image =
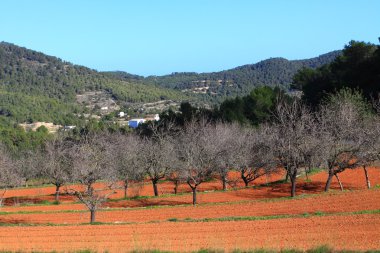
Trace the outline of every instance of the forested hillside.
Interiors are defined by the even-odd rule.
[[[330,95],[347,88],[357,90],[362,93],[366,99],[370,101],[379,99],[380,91],[380,45],[358,41],[350,41],[343,50],[341,55],[332,62],[316,69],[301,69],[294,77],[293,87],[302,90],[304,94],[303,99],[309,104],[316,107]]]
[[[5,42],[0,42],[0,115],[9,117],[19,122],[26,121],[51,121],[62,124],[66,124],[73,119],[72,114],[80,112],[83,108],[76,104],[76,95],[86,91],[101,90],[111,94],[114,99],[121,103],[147,102],[165,99],[172,99],[180,101],[189,99],[187,95],[177,91],[160,87],[153,85],[148,85],[131,81],[126,81],[121,78],[116,76],[98,72],[82,66],[73,65],[58,58],[50,56]]]
[[[110,72],[99,72],[85,67],[72,64],[55,57],[7,43],[1,41],[0,46],[0,100],[1,104],[0,115],[4,116],[17,122],[50,121],[61,124],[74,124],[77,117],[73,115],[85,111],[84,107],[76,103],[76,95],[89,91],[103,91],[111,95],[114,100],[121,105],[128,103],[150,102],[168,99],[179,101],[200,101],[204,104],[218,102],[222,102],[225,98],[238,95],[248,95],[253,88],[260,85],[277,86],[288,88],[294,74],[299,70],[306,67],[315,68],[332,61],[339,55],[341,51],[335,51],[312,59],[291,61],[281,58],[274,58],[262,61],[256,64],[246,65],[229,70],[211,73],[175,73],[164,76],[151,76],[146,78],[120,71]]]
[[[164,76],[150,76],[144,80],[165,87],[183,90],[191,90],[194,92],[204,93],[222,97],[238,95],[247,95],[255,87],[260,85],[273,86],[288,88],[292,81],[293,75],[303,68],[317,68],[325,64],[332,62],[337,56],[341,54],[341,51],[334,51],[314,58],[303,60],[294,60],[290,61],[283,58],[273,58],[262,61],[255,64],[244,65],[236,68],[219,72],[197,74],[192,72],[176,73]],[[208,87],[202,90],[201,87]],[[127,74],[126,77],[130,78]]]

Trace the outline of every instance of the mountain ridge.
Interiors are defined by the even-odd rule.
[[[135,80],[157,85],[163,87],[185,91],[221,96],[223,99],[229,96],[244,95],[248,94],[253,88],[263,85],[272,86],[279,86],[283,88],[290,88],[294,74],[303,68],[310,68],[314,69],[331,62],[342,53],[340,49],[311,58],[307,59],[288,60],[282,57],[275,57],[267,59],[251,64],[247,64],[230,69],[214,72],[204,72],[200,73],[194,72],[176,72],[166,75],[159,76],[153,75],[145,77],[131,74],[123,71],[107,72],[109,75],[113,75],[126,80]],[[203,87],[205,88],[201,91],[198,90]]]
[[[6,42],[0,42],[0,101],[1,105],[0,116],[13,117],[19,122],[24,121],[51,121],[63,124],[72,124],[75,115],[86,112],[85,105],[77,104],[76,95],[89,91],[102,91],[107,93],[120,105],[125,107],[129,104],[159,101],[163,100],[188,101],[202,105],[220,102],[229,97],[246,95],[254,88],[261,85],[277,86],[287,89],[291,83],[293,75],[303,67],[315,68],[330,62],[339,55],[341,51],[335,51],[312,58],[303,60],[289,60],[279,57],[267,59],[254,64],[248,64],[236,67],[232,69],[208,73],[182,72],[175,72],[169,75],[144,77],[121,71],[113,71],[103,72],[65,61],[55,56],[51,56]],[[26,103],[16,103],[20,100],[32,103],[29,107]],[[56,115],[58,111],[63,111],[65,115]]]

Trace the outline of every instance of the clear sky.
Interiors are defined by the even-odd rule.
[[[71,62],[102,71],[119,70],[141,75],[158,75],[186,71],[205,72],[218,71],[256,62],[271,57],[284,57],[290,59],[310,58],[333,50],[340,49],[352,39],[378,44],[380,33],[380,0],[207,0],[48,0],[0,0],[0,41],[5,41],[49,54]]]

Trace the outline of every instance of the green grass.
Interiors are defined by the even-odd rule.
[[[327,216],[339,216],[352,215],[375,214],[380,214],[380,209],[376,210],[365,210],[352,212],[330,213],[317,212],[313,213],[293,214],[276,215],[262,216],[234,216],[211,218],[201,218],[197,219],[191,218],[180,219],[175,217],[170,218],[165,221],[154,220],[145,222],[99,222],[89,223],[71,224],[39,223],[36,224],[32,223],[21,223],[17,224],[9,223],[0,223],[0,227],[3,226],[63,226],[98,225],[120,225],[143,224],[157,223],[170,222],[217,222],[240,221],[248,221],[269,220],[291,218],[293,219],[298,218],[305,218]]]
[[[236,221],[246,221],[269,220],[277,219],[292,218],[307,218],[311,217],[332,216],[357,215],[368,214],[380,214],[380,209],[378,210],[365,210],[352,212],[330,213],[317,212],[313,213],[293,214],[276,215],[262,216],[235,216],[229,217],[207,218],[202,218],[198,219],[188,218],[183,219],[173,218],[168,219],[167,221],[172,222],[213,222]]]

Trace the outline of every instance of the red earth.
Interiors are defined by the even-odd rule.
[[[150,183],[134,184],[129,191],[129,196],[151,196],[124,200],[122,188],[111,198],[115,199],[104,203],[103,208],[97,212],[97,221],[108,224],[92,225],[84,225],[89,219],[89,213],[84,205],[77,202],[74,197],[66,195],[61,196],[62,203],[58,205],[46,205],[46,201],[53,201],[55,187],[22,188],[9,190],[6,194],[5,206],[0,209],[0,223],[3,225],[0,230],[0,250],[42,251],[40,250],[73,251],[83,249],[116,252],[134,250],[154,249],[178,251],[188,251],[207,248],[231,250],[236,248],[243,249],[252,249],[263,248],[276,249],[293,248],[306,249],[316,246],[327,244],[337,249],[363,250],[380,249],[380,211],[380,188],[380,168],[369,168],[369,176],[374,189],[368,190],[366,186],[363,169],[347,170],[339,175],[346,191],[341,192],[335,177],[329,193],[323,192],[327,175],[324,171],[311,175],[307,181],[303,176],[298,178],[297,187],[297,198],[289,199],[290,183],[273,183],[284,178],[282,173],[266,178],[262,178],[253,183],[254,187],[244,188],[240,179],[229,191],[221,191],[221,183],[216,180],[200,184],[198,199],[200,204],[195,207],[191,205],[192,198],[187,184],[180,185],[180,195],[169,194],[173,192],[173,185],[167,181],[159,183],[159,192],[165,196],[152,197],[153,191]],[[258,217],[271,216],[261,220],[232,221],[226,217],[244,217]],[[213,218],[213,221],[203,222],[195,219]],[[239,174],[235,172],[229,176],[239,180]],[[182,222],[186,219],[192,219],[192,222]],[[46,222],[57,226],[45,226]],[[101,182],[96,187],[104,187]]]
[[[74,251],[80,249],[89,249],[101,252],[106,250],[110,252],[123,252],[135,250],[157,249],[175,251],[187,251],[198,250],[202,248],[221,249],[229,251],[237,248],[242,250],[259,248],[276,249],[292,248],[305,249],[328,244],[339,250],[343,249],[358,250],[374,250],[380,248],[380,220],[379,215],[371,215],[357,215],[279,219],[269,220],[246,221],[208,222],[169,222],[123,225],[87,225],[69,226],[3,227],[0,231],[0,249],[18,251]]]

